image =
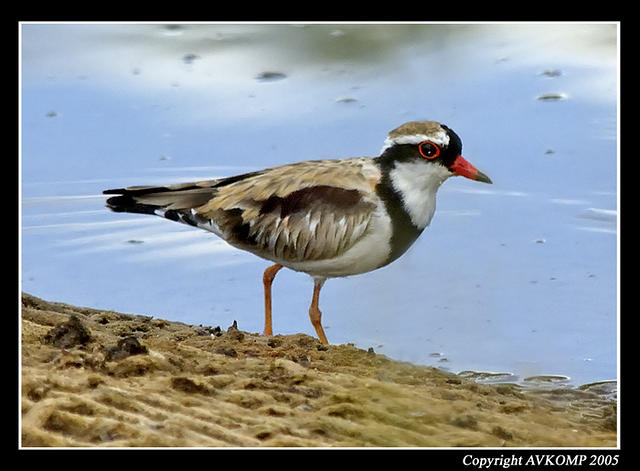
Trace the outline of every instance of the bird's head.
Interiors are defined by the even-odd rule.
[[[487,183],[492,183],[488,176],[481,172],[461,156],[463,142],[455,132],[443,124],[433,121],[412,121],[404,124],[389,132],[381,152],[381,159],[394,164],[414,164],[426,169],[423,165],[431,166],[432,174],[442,181],[450,176],[462,176],[474,180]]]

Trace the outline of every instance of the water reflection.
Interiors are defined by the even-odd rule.
[[[401,80],[420,81],[426,87],[460,81],[460,74],[481,79],[498,67],[546,66],[560,64],[566,67],[598,68],[615,66],[616,25],[508,25],[384,24],[380,25],[326,24],[304,25],[197,25],[145,25],[24,25],[23,55],[25,80],[90,80],[116,92],[121,87],[133,87],[137,93],[155,93],[178,87],[181,95],[198,96],[201,106],[224,106],[225,120],[249,107],[251,114],[257,110],[247,102],[260,96],[265,101],[273,91],[265,87],[273,82],[287,81],[287,89],[301,106],[296,109],[278,93],[279,100],[268,101],[272,120],[274,112],[299,113],[308,105],[307,97],[312,98],[331,83],[350,83],[352,88],[372,87],[380,77],[393,77],[401,88],[406,87]],[[615,87],[615,76],[609,74],[580,75],[579,80],[589,80],[587,92]],[[567,74],[558,69],[535,71],[547,77],[565,79]],[[541,100],[554,100],[566,95],[561,91],[538,94]],[[296,91],[302,85],[313,86],[314,90]],[[63,49],[67,60],[59,61],[57,55]],[[387,89],[386,94],[397,94]]]

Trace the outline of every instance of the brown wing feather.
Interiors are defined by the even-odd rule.
[[[200,219],[212,221],[229,243],[267,258],[288,261],[319,260],[335,257],[356,243],[366,231],[376,206],[373,201],[375,184],[379,181],[379,172],[370,163],[369,159],[352,159],[340,161],[321,161],[305,162],[269,169],[253,177],[220,188],[212,199],[194,211]]]

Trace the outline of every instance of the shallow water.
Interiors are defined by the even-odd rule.
[[[403,360],[459,371],[497,371],[523,382],[530,377],[566,377],[569,385],[617,379],[617,234],[618,230],[617,85],[617,26],[608,24],[376,25],[323,24],[303,25],[23,24],[22,31],[21,273],[23,290],[48,300],[155,316],[197,324],[229,326],[235,319],[243,330],[262,331],[262,273],[269,263],[231,248],[211,234],[157,218],[112,213],[104,208],[103,189],[139,184],[159,184],[218,177],[306,159],[377,155],[387,132],[407,120],[432,119],[446,123],[463,138],[465,157],[494,180],[491,186],[463,179],[451,179],[439,190],[437,215],[416,244],[399,261],[373,273],[325,283],[321,301],[326,332],[332,344],[349,342]],[[274,329],[276,333],[314,332],[306,314],[313,284],[308,276],[283,270],[274,283]]]

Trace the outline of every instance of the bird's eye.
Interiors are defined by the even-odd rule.
[[[438,157],[440,153],[440,149],[437,145],[430,141],[423,141],[418,146],[420,154],[425,158],[429,160],[434,159]]]

